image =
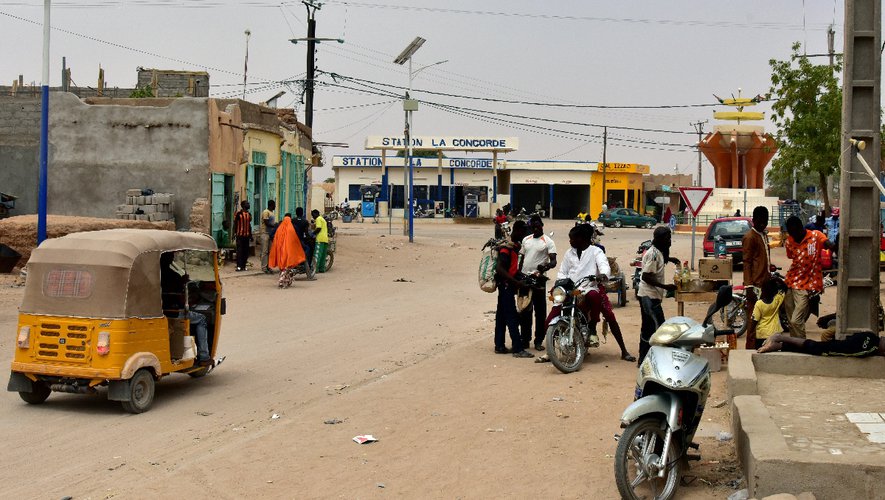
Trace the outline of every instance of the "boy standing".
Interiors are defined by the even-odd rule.
[[[769,279],[762,284],[760,300],[756,301],[751,315],[749,327],[753,329],[756,333],[753,344],[747,343],[747,349],[757,349],[761,347],[768,338],[775,334],[782,333],[783,329],[780,324],[779,311],[785,296],[785,286],[779,281],[773,279]]]

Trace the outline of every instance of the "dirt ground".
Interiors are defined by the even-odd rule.
[[[1,498],[380,498],[555,498],[617,498],[612,461],[621,411],[633,400],[636,364],[620,361],[614,340],[594,351],[580,372],[564,375],[550,365],[493,353],[492,332],[496,295],[482,292],[475,281],[480,249],[492,228],[418,220],[415,243],[409,245],[397,223],[389,236],[387,224],[341,224],[334,268],[313,282],[299,280],[288,290],[276,289],[276,276],[232,272],[232,263],[223,272],[228,307],[218,351],[228,358],[212,375],[196,381],[180,374],[167,377],[157,384],[155,404],[147,414],[128,415],[101,392],[95,396],[53,394],[44,405],[28,406],[14,393],[0,394],[0,427],[6,451],[0,457]],[[725,399],[725,371],[713,375],[714,385],[698,440],[703,458],[688,474],[697,480],[680,490],[679,498],[726,498],[741,477],[731,441],[718,442],[716,434],[729,428],[728,406],[713,407]],[[23,293],[9,277],[0,277],[0,361],[8,367],[14,349],[17,307]],[[603,242],[625,269],[639,242],[650,237],[650,230],[609,229]],[[615,309],[632,353],[637,353],[640,317],[638,303],[632,299],[626,307]],[[548,222],[561,255],[567,250],[569,221]],[[689,236],[675,235],[673,255],[689,259]],[[358,434],[374,434],[377,443],[360,445],[351,440]],[[686,315],[700,317],[703,305],[688,305]],[[836,293],[825,294],[824,310],[831,312]],[[667,300],[664,313],[675,316],[676,303]],[[775,249],[774,260],[787,264],[782,249]]]

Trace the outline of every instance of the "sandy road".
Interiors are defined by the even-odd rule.
[[[475,277],[479,248],[491,233],[491,228],[418,221],[416,243],[410,245],[401,235],[387,235],[387,225],[341,224],[335,267],[315,282],[298,281],[290,290],[277,290],[275,276],[224,274],[228,313],[224,318],[220,352],[229,356],[223,366],[204,380],[172,375],[158,383],[154,407],[144,415],[129,415],[102,396],[53,394],[43,406],[27,406],[13,393],[0,394],[0,430],[5,448],[0,457],[0,498],[184,498],[365,498],[369,497],[442,498],[539,497],[616,498],[612,467],[619,414],[632,401],[636,365],[621,361],[613,341],[593,353],[581,372],[564,376],[549,365],[492,353],[494,295],[480,292]],[[731,443],[719,443],[712,436],[728,425],[727,408],[708,408],[700,442],[704,459],[691,472],[700,479],[681,491],[681,498],[722,498],[733,491],[725,482],[738,478]],[[10,288],[8,278],[0,284],[0,362],[7,367],[12,355],[20,288]],[[608,230],[604,242],[624,266],[649,230]],[[638,348],[639,309],[633,299],[625,309],[615,309],[632,352]],[[549,222],[561,254],[567,249],[568,222]],[[724,399],[724,373],[717,373],[710,402]],[[688,237],[676,235],[673,254],[688,259]],[[356,434],[373,434],[381,441],[364,446],[350,441]],[[675,314],[675,303],[665,302],[665,313]],[[698,316],[702,307],[689,306],[686,313]],[[330,426],[323,421],[335,418],[343,422]],[[783,250],[775,250],[775,258],[783,260]],[[835,293],[824,296],[832,304]]]

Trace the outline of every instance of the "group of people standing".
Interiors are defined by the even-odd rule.
[[[303,207],[296,207],[294,219],[291,213],[286,213],[281,221],[277,222],[275,214],[276,204],[274,200],[268,200],[266,209],[262,212],[259,227],[257,246],[262,271],[268,274],[273,273],[272,268],[280,270],[280,286],[289,286],[292,276],[291,270],[302,264],[306,266],[308,277],[324,272],[329,241],[328,224],[317,209],[311,211],[312,220],[305,219]],[[240,210],[236,212],[234,220],[236,243],[236,271],[245,271],[249,253],[249,246],[253,238],[249,201],[242,201]]]
[[[500,248],[496,278],[498,283],[498,301],[496,313],[494,342],[496,354],[512,353],[513,357],[526,358],[535,357],[527,349],[533,345],[536,351],[543,351],[547,324],[559,313],[558,306],[553,308],[548,316],[546,305],[546,273],[557,266],[557,250],[552,238],[544,233],[544,225],[540,216],[533,215],[528,222],[518,220],[514,222],[509,242]],[[601,246],[594,243],[594,226],[587,224],[578,224],[569,233],[570,248],[565,254],[557,275],[557,279],[569,278],[576,282],[585,276],[592,275],[601,277],[603,283],[611,272],[608,261]],[[603,284],[595,284],[584,286],[583,295],[576,305],[589,320],[591,328],[591,344],[595,336],[595,328],[601,314],[609,324],[612,334],[620,346],[622,359],[632,361],[636,359],[626,350],[621,332]],[[509,329],[511,349],[505,347],[505,334]],[[517,295],[524,306],[521,311],[517,311]],[[534,275],[534,280],[523,279]]]

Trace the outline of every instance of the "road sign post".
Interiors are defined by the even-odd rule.
[[[697,222],[697,215],[709,197],[714,188],[700,187],[680,187],[679,191],[682,198],[685,202],[692,215],[692,229],[691,252],[691,258],[690,265],[692,270],[695,270],[695,249]]]

